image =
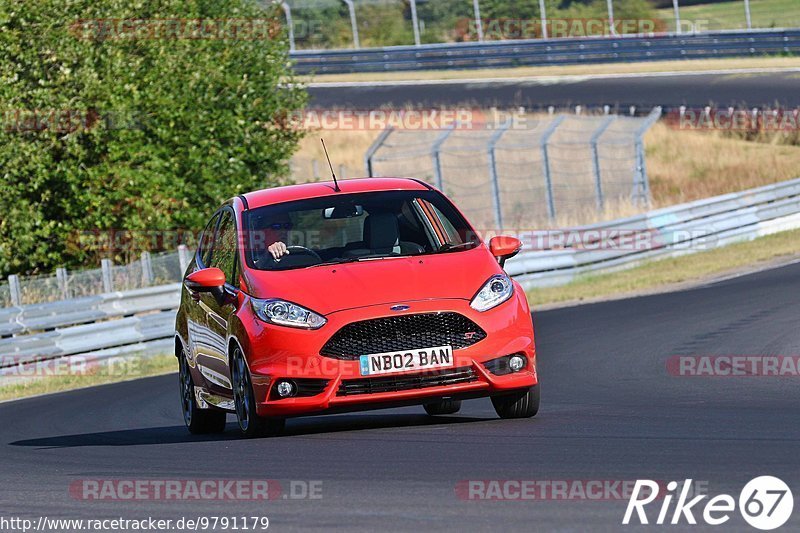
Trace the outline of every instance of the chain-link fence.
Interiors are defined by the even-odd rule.
[[[114,265],[110,260],[103,260],[101,268],[80,270],[72,272],[59,268],[55,274],[23,277],[10,276],[7,282],[0,283],[0,308],[15,305],[28,305],[96,295],[117,291],[124,291],[166,284],[180,281],[189,261],[189,252],[184,246],[176,252],[168,252],[156,254],[143,253],[141,258],[126,265]]]
[[[496,129],[460,130],[457,123],[447,129],[423,131],[386,129],[364,157],[369,176],[413,176],[428,182],[442,190],[456,202],[477,228],[508,228],[539,227],[550,224],[582,223],[594,220],[606,213],[617,215],[628,205],[640,211],[649,205],[649,188],[644,158],[643,135],[659,117],[662,109],[656,107],[647,117],[610,116],[552,115],[525,122],[525,127],[503,125]]]
[[[724,30],[748,30],[800,27],[800,4],[795,0],[651,0],[650,6],[615,0],[591,3],[565,3],[554,0],[542,0],[521,5],[513,0],[504,2],[482,0],[259,0],[265,5],[279,4],[282,8],[292,50],[307,50],[379,47],[461,42],[483,42],[547,38],[572,38],[672,32],[680,34]]]

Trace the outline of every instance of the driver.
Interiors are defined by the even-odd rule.
[[[275,261],[279,261],[284,256],[290,254],[285,243],[288,239],[288,233],[293,227],[292,223],[287,216],[280,219],[272,221],[266,228],[266,242],[272,242],[267,249]]]

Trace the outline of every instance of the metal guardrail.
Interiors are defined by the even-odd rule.
[[[775,29],[771,30],[723,31],[688,34],[665,33],[651,36],[631,35],[615,37],[596,37],[500,41],[485,43],[435,44],[418,46],[406,46],[353,50],[328,50],[296,51],[291,53],[297,74],[310,74],[477,68],[506,67],[535,65],[689,59],[800,53],[800,29]]]
[[[89,353],[93,351],[170,338],[174,335],[174,325],[176,312],[172,310],[151,314],[104,321],[65,328],[43,333],[36,333],[0,340],[0,351],[3,355],[0,368],[4,367],[37,362],[44,360]]]
[[[653,259],[690,253],[789,229],[800,228],[800,178],[791,181],[679,205],[624,219],[551,232],[566,235],[578,233],[585,237],[595,232],[598,243],[604,234],[625,231],[630,236],[647,236],[653,245],[644,249],[585,247],[593,242],[584,238],[582,248],[571,246],[524,252],[506,263],[506,271],[527,287],[563,284],[582,274],[605,272],[628,268]],[[170,350],[181,284],[174,284],[51,303],[0,309],[0,330],[5,338],[0,338],[0,376],[15,375],[15,367],[51,359],[83,357],[82,361],[93,361],[138,353],[148,349]]]
[[[100,359],[136,348],[143,349],[153,344],[161,346],[174,335],[174,319],[180,296],[181,284],[172,284],[50,303],[0,309],[0,336],[5,337],[0,339],[0,375],[5,374],[1,370],[45,360],[85,354],[93,354],[89,359]]]
[[[49,330],[61,327],[83,324],[114,318],[124,317],[147,312],[174,309],[180,294],[180,284],[176,283],[123,292],[117,292],[56,302],[0,309],[0,337],[30,333],[34,331]]]
[[[566,246],[560,249],[525,251],[507,262],[506,270],[527,288],[568,283],[578,276],[629,268],[650,260],[696,252],[781,231],[800,227],[800,179],[656,210],[638,216],[551,233],[551,241],[568,243],[568,239],[559,239],[559,233],[583,236],[580,247]],[[613,238],[603,243],[604,236],[613,236],[615,231],[629,241],[643,243],[640,249],[635,245],[615,247]],[[597,235],[597,241],[587,241],[584,237]]]

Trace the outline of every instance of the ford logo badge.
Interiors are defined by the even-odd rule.
[[[408,310],[410,307],[407,305],[396,305],[391,307],[390,306],[390,310],[398,312]]]

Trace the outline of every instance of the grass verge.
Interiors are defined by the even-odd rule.
[[[587,300],[597,300],[615,297],[631,296],[673,288],[679,284],[688,284],[733,274],[746,270],[754,270],[781,259],[800,257],[800,230],[790,230],[708,251],[651,262],[635,268],[619,272],[582,277],[564,286],[532,289],[527,291],[528,301],[535,307],[567,302],[581,302]]]
[[[726,1],[701,4],[680,7],[681,20],[696,23],[697,27],[703,27],[711,30],[726,29],[739,29],[746,28],[746,20],[744,2],[738,1]],[[797,7],[797,0],[758,0],[750,3],[751,20],[753,28],[787,28],[800,26],[800,12]],[[665,8],[657,11],[660,17],[666,20],[673,20],[673,8]]]
[[[125,364],[117,364],[112,367],[103,366],[92,369],[84,373],[65,375],[54,375],[23,382],[4,384],[0,377],[0,401],[22,398],[124,381],[172,373],[177,371],[177,363],[174,355],[168,354],[156,355],[158,356],[126,359]],[[124,368],[124,372],[119,371]]]
[[[345,82],[446,80],[500,78],[518,78],[538,76],[595,75],[670,72],[783,68],[800,68],[800,61],[795,57],[758,57],[756,58],[738,58],[683,60],[620,63],[591,64],[587,65],[583,64],[556,66],[540,66],[482,69],[414,71],[317,75],[313,77],[300,77],[303,82]]]

